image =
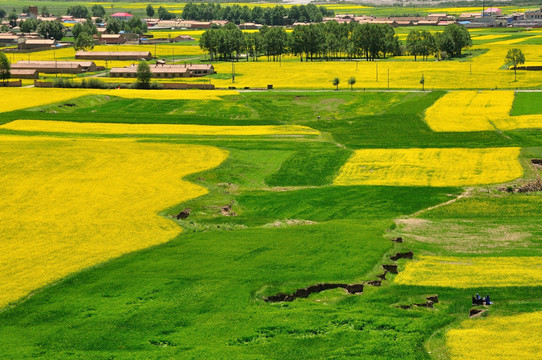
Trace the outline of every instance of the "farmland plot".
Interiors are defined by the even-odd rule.
[[[481,131],[495,130],[495,128],[503,130],[509,130],[529,128],[538,128],[542,127],[542,114],[523,115],[513,116],[510,115],[514,101],[514,91],[459,91],[457,92],[450,92],[435,102],[435,104],[426,110],[425,120],[433,131],[448,132]]]
[[[460,186],[496,183],[512,180],[521,176],[523,171],[518,161],[520,148],[499,148],[473,149],[455,148],[453,149],[367,149],[357,150],[342,168],[334,182],[337,185],[381,185],[404,186]]]
[[[31,137],[1,136],[0,141],[0,177],[4,193],[0,200],[1,243],[3,248],[0,258],[0,308],[24,296],[33,290],[74,272],[129,252],[166,242],[182,231],[176,224],[157,215],[160,211],[179,202],[203,195],[207,192],[206,188],[181,180],[188,174],[218,166],[227,156],[227,152],[213,147],[194,145],[140,143],[121,140],[52,139]]]

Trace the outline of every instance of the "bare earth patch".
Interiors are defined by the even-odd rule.
[[[488,253],[498,248],[525,248],[531,244],[530,239],[533,235],[523,226],[496,224],[489,221],[453,220],[440,220],[432,221],[424,219],[413,218],[396,220],[397,227],[395,231],[398,235],[406,239],[412,239],[421,242],[440,245],[446,250],[455,252],[466,253]]]

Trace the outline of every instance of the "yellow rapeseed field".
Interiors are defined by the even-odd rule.
[[[514,91],[458,91],[451,92],[442,97],[426,110],[425,119],[433,131],[483,131],[499,129],[508,130],[527,128],[538,128],[542,127],[542,114],[538,115],[529,115],[511,116],[510,112],[512,108],[514,100]]]
[[[206,188],[182,180],[183,176],[218,166],[229,154],[225,151],[214,147],[195,145],[146,143],[124,140],[59,139],[16,136],[0,136],[0,179],[3,194],[0,198],[0,243],[2,247],[0,254],[0,308],[40,287],[74,272],[129,252],[166,242],[178,234],[182,229],[169,220],[158,216],[158,212],[179,203],[206,193]]]
[[[526,286],[542,286],[542,257],[474,257],[470,258],[460,257],[428,256],[421,256],[414,261],[407,263],[406,269],[397,276],[394,281],[399,284],[464,288],[487,287]]]
[[[222,96],[239,94],[238,92],[229,90],[157,90],[119,89],[108,90],[94,89],[68,89],[56,88],[52,89],[40,88],[0,88],[0,97],[2,100],[2,105],[0,112],[5,112],[40,106],[56,102],[59,102],[87,95],[107,95],[128,98],[132,98],[174,100],[179,99],[197,100],[201,99],[210,100],[220,100]]]
[[[508,359],[539,360],[542,353],[542,343],[540,339],[542,332],[542,311],[509,316],[492,316],[485,318],[465,320],[461,324],[459,329],[450,330],[446,335],[446,342],[451,360],[489,359],[502,360]]]
[[[461,148],[427,149],[367,149],[357,150],[340,170],[338,175],[334,181],[334,185],[378,185],[401,186],[459,186],[476,185],[505,182],[522,176],[523,170],[518,160],[520,149],[512,147],[508,148],[496,148],[474,149]]]
[[[491,40],[500,38],[504,38],[509,36],[511,35],[499,34],[490,34],[488,35],[474,36],[473,35],[472,40]]]
[[[416,88],[421,90],[420,80],[423,74],[426,89],[460,89],[533,87],[542,85],[542,72],[530,71],[518,71],[518,81],[514,83],[514,73],[510,70],[501,69],[504,64],[504,57],[511,46],[490,44],[472,46],[475,49],[489,49],[486,53],[475,57],[468,61],[436,61],[432,59],[428,61],[397,61],[377,62],[355,61],[329,62],[302,62],[297,60],[278,62],[268,62],[263,59],[257,62],[247,62],[241,61],[235,65],[236,81],[233,85],[239,87],[264,87],[269,83],[278,88],[334,88],[330,81],[337,76],[341,81],[339,89],[350,89],[346,82],[351,76],[356,78],[355,90],[367,88],[388,88],[388,68],[390,89]],[[520,48],[530,62],[542,61],[542,54],[536,45],[515,44],[514,47]],[[220,74],[231,74],[231,63],[216,63],[215,70]],[[232,86],[231,79],[213,79],[213,84],[221,87]]]
[[[0,126],[1,129],[5,129],[23,131],[35,131],[42,132],[102,134],[132,134],[147,135],[151,134],[164,135],[222,135],[226,136],[277,135],[319,135],[319,131],[313,129],[305,126],[293,125],[273,125],[251,126],[221,126],[199,125],[157,124],[126,124],[104,123],[85,123],[58,121],[22,120],[17,120]]]

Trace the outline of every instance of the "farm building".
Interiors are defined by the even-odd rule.
[[[122,44],[126,43],[126,39],[123,34],[102,34],[100,38],[100,41],[105,44]]]
[[[122,21],[126,21],[130,20],[133,16],[132,14],[128,13],[124,13],[118,12],[120,13],[115,13],[111,15],[111,19],[112,18],[116,20]]]
[[[179,35],[173,38],[150,38],[145,41],[145,43],[151,44],[168,43],[174,43],[186,41],[194,41],[196,40],[192,37],[188,35]]]
[[[78,74],[83,72],[82,66],[78,63],[69,62],[63,61],[56,61],[46,62],[50,64],[36,64],[31,61],[20,61],[16,63],[11,65],[11,68],[15,70],[36,70],[42,73],[57,73],[74,74]]]
[[[62,73],[67,68],[71,68],[78,73],[79,73],[78,69],[81,68],[81,72],[93,72],[106,69],[101,66],[97,66],[94,62],[90,61],[19,61],[13,65],[12,63],[12,68],[17,69],[35,69],[43,73],[59,73],[58,69],[63,69]]]
[[[28,50],[32,49],[49,48],[55,45],[56,45],[56,40],[48,39],[34,39],[24,38],[18,45],[19,50]]]
[[[93,60],[138,60],[142,59],[149,60],[153,58],[151,52],[122,51],[110,52],[101,52],[81,51],[77,51],[75,57],[76,59]]]
[[[202,76],[214,73],[214,67],[211,65],[200,64],[202,65],[156,65],[150,66],[151,73],[153,78],[171,78],[194,77]],[[134,65],[120,68],[112,68],[110,71],[110,77],[137,78],[137,66]]]
[[[17,35],[13,33],[0,33],[0,43],[5,44],[17,44],[18,38],[19,40],[19,35]]]
[[[13,67],[10,71],[11,75],[12,78],[21,79],[36,79],[40,76],[38,70],[34,69],[13,69]]]

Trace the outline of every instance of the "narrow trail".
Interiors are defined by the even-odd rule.
[[[470,188],[466,188],[464,192],[456,197],[456,198],[450,200],[443,203],[438,204],[418,211],[408,216],[408,218],[417,216],[427,211],[428,211],[444,206],[451,204],[457,201],[462,198],[468,197],[472,194],[473,188],[469,187]]]

